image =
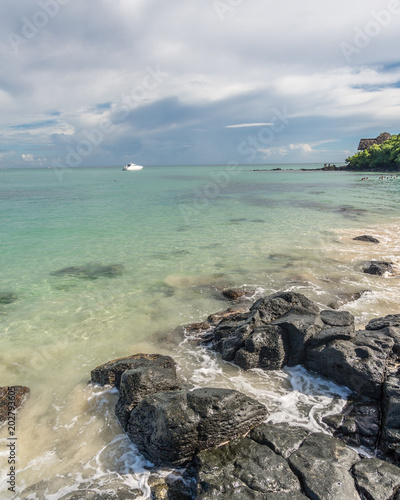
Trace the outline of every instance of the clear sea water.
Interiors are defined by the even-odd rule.
[[[154,352],[174,355],[182,375],[198,386],[233,387],[267,403],[270,421],[290,421],[312,429],[326,430],[321,418],[343,406],[347,391],[298,367],[280,372],[246,372],[220,361],[219,357],[170,334],[176,326],[198,321],[233,304],[221,300],[219,290],[230,287],[252,289],[252,299],[281,290],[300,291],[324,307],[342,293],[370,290],[358,300],[342,307],[354,314],[360,327],[373,317],[400,312],[398,304],[400,285],[399,276],[373,277],[360,272],[362,261],[374,259],[400,261],[400,178],[379,179],[382,174],[365,174],[337,172],[300,171],[320,165],[283,165],[263,167],[148,167],[139,172],[122,172],[120,168],[55,169],[9,169],[0,171],[0,292],[14,292],[18,298],[14,303],[0,305],[0,385],[28,385],[32,394],[19,414],[17,425],[18,448],[17,498],[59,499],[78,488],[99,490],[125,484],[141,492],[143,499],[149,496],[147,464],[121,430],[112,413],[117,391],[87,385],[92,368],[111,359],[141,352]],[[100,276],[95,279],[52,273],[70,266],[118,265],[122,272],[116,276]],[[7,426],[0,428],[0,470],[7,471]],[[377,245],[356,242],[351,239],[359,234],[372,234],[382,241]],[[2,481],[0,498],[14,498]]]

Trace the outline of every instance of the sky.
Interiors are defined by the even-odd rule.
[[[311,163],[340,163],[355,152],[360,138],[376,137],[381,132],[400,133],[400,0],[167,0],[2,0],[0,8],[0,168],[51,166],[57,167],[118,166],[131,162],[143,165],[201,165]]]

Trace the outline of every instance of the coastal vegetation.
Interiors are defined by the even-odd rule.
[[[392,136],[381,144],[374,144],[367,148],[346,159],[347,166],[346,167],[347,170],[369,171],[400,171],[400,134]]]

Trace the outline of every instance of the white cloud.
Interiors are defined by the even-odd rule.
[[[10,146],[21,154],[29,155],[32,146],[54,148],[54,158],[60,156],[59,148],[79,143],[83,132],[98,128],[100,123],[114,124],[112,131],[105,134],[100,148],[87,160],[87,164],[106,161],[120,162],[127,149],[137,147],[139,163],[171,163],[178,161],[193,163],[245,160],[238,151],[240,143],[248,137],[251,127],[273,127],[274,109],[287,109],[290,123],[269,142],[257,149],[260,155],[318,155],[317,141],[336,139],[335,149],[341,154],[352,145],[346,143],[350,131],[356,137],[368,133],[397,132],[400,109],[400,71],[398,65],[398,38],[400,15],[393,15],[388,25],[348,62],[341,51],[341,43],[352,43],[357,29],[363,30],[377,12],[388,8],[388,0],[328,0],[323,3],[318,0],[267,2],[263,0],[247,0],[230,9],[222,21],[213,7],[213,2],[173,0],[163,3],[152,0],[120,1],[97,0],[95,10],[92,2],[67,2],[34,37],[24,40],[15,52],[10,45],[10,34],[23,36],[24,19],[32,20],[40,7],[36,2],[3,2],[0,30],[4,35],[0,48],[3,70],[0,80],[0,101],[2,114],[0,150]],[[147,92],[141,94],[150,68],[159,68],[165,76]],[[193,144],[187,154],[159,153],[162,144]],[[122,119],[126,98],[133,99],[134,103]]]

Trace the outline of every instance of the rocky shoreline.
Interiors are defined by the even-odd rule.
[[[355,331],[353,316],[349,312],[330,309],[323,310],[303,295],[291,292],[282,292],[262,298],[243,311],[229,310],[210,316],[207,321],[186,326],[186,332],[193,341],[220,354],[223,360],[236,364],[244,369],[278,370],[286,366],[304,365],[308,369],[350,388],[354,392],[341,414],[327,417],[326,422],[333,434],[316,433],[288,424],[269,424],[267,410],[261,403],[235,390],[219,388],[194,389],[178,378],[174,361],[170,356],[138,354],[112,361],[93,369],[90,382],[117,387],[120,395],[116,408],[116,416],[127,434],[140,451],[155,467],[153,471],[169,468],[171,473],[163,480],[152,478],[152,495],[153,499],[209,499],[213,498],[258,499],[400,499],[400,315],[392,315],[370,321],[364,330]]]

